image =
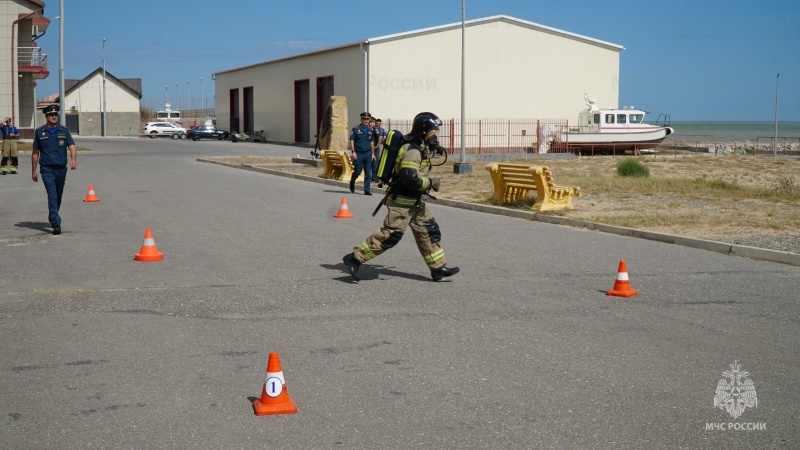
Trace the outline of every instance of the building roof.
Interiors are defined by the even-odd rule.
[[[504,22],[523,27],[567,38],[576,40],[590,44],[608,48],[612,50],[624,50],[623,46],[554,28],[504,15],[497,15],[484,18],[469,20],[464,23],[465,26],[472,26],[485,24],[495,22]],[[367,42],[372,43],[388,42],[389,41],[455,29],[461,27],[461,22],[416,30],[373,38],[368,39]]]
[[[385,42],[460,28],[461,22],[455,23],[389,35],[371,38],[289,56],[214,72],[213,75],[236,71],[241,69],[293,59],[359,45]],[[618,51],[625,50],[623,46],[593,38],[542,25],[505,15],[497,15],[483,18],[470,20],[464,22],[465,27],[485,24],[495,22],[504,22],[547,33]]]
[[[140,99],[142,98],[142,89],[141,78],[133,78],[119,79],[106,70],[106,77],[116,81],[123,86],[126,87],[135,95]],[[100,67],[80,80],[74,79],[65,79],[64,82],[65,95],[78,87],[86,81],[99,73],[102,73],[103,69],[104,68]]]

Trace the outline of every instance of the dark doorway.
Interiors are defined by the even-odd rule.
[[[240,129],[239,114],[239,92],[238,88],[234,89],[231,89],[229,93],[230,99],[229,97],[230,125],[230,133],[239,133],[241,128]]]
[[[317,77],[317,90],[316,94],[317,98],[316,111],[316,130],[320,129],[322,119],[326,111],[332,95],[334,95],[334,76]]]
[[[70,132],[80,136],[79,124],[80,122],[80,114],[66,114],[65,117],[66,126],[70,131]]]
[[[254,113],[253,90],[253,87],[243,87],[243,100],[244,102],[243,115],[244,133],[249,134],[254,132]]]
[[[306,143],[310,142],[310,129],[309,131],[310,108],[309,79],[295,81],[294,89],[295,105],[295,142]]]

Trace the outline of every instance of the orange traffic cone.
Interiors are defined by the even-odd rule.
[[[627,271],[626,262],[622,259],[619,264],[618,273],[613,289],[607,291],[607,295],[626,297],[631,297],[637,295],[638,291],[631,288]]]
[[[96,195],[92,184],[90,184],[88,193],[86,197],[83,201],[86,202],[99,202],[100,200]]]
[[[144,240],[140,253],[136,253],[134,259],[137,261],[148,262],[161,261],[164,257],[162,252],[159,252],[155,244],[150,228],[147,228],[145,233]]]
[[[266,379],[262,389],[261,398],[253,401],[255,415],[290,414],[297,412],[297,408],[293,400],[289,397],[279,359],[278,352],[270,352],[266,372]]]
[[[336,218],[353,218],[354,216],[350,212],[345,197],[342,197],[341,203],[340,207],[338,211],[334,216]]]

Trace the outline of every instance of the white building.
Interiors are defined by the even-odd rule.
[[[106,70],[105,75],[105,89],[103,89],[103,69],[100,67],[81,80],[65,79],[65,101],[61,102],[66,113],[66,124],[73,133],[85,136],[97,136],[102,135],[102,114],[104,100],[106,111],[106,131],[108,136],[140,134],[140,99],[142,98],[140,78],[119,79]]]
[[[461,117],[461,22],[370,39],[289,57],[221,71],[214,73],[218,124],[219,128],[249,132],[264,129],[269,139],[292,142],[312,142],[331,95],[346,96],[348,104],[349,123],[358,124],[358,114],[365,110],[384,120],[409,120],[420,111],[432,111],[444,120]],[[465,22],[466,118],[507,118],[568,119],[571,124],[585,107],[584,93],[600,100],[603,105],[616,106],[619,96],[619,56],[622,46],[507,16],[499,15]]]

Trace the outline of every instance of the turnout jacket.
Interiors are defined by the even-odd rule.
[[[390,197],[395,203],[405,206],[412,206],[418,203],[422,194],[426,192],[430,189],[430,179],[420,173],[423,162],[421,148],[420,144],[410,143],[397,159],[395,170],[397,180],[392,186],[390,190]]]

